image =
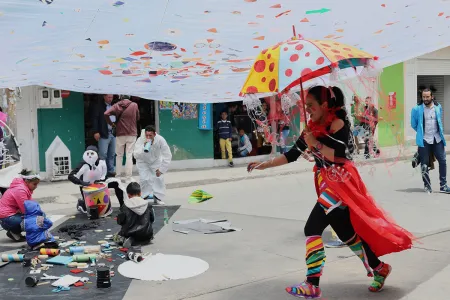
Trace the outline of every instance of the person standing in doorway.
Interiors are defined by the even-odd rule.
[[[418,104],[412,109],[411,116],[411,126],[416,132],[416,143],[418,147],[419,157],[422,170],[422,177],[424,184],[424,190],[428,193],[432,193],[431,185],[428,168],[430,155],[434,155],[439,163],[440,192],[450,194],[450,189],[447,185],[446,175],[447,171],[445,146],[446,146],[443,130],[442,115],[443,113],[442,106],[438,103],[434,101],[434,97],[430,89],[424,89],[422,92],[422,98],[423,102]]]
[[[129,183],[133,181],[132,174],[133,163],[132,156],[137,137],[137,123],[140,118],[138,106],[137,104],[129,100],[130,97],[126,95],[121,95],[120,100],[104,113],[104,117],[108,125],[112,126],[113,136],[115,132],[116,140],[116,159],[117,175],[120,176],[124,175],[122,181]],[[126,156],[125,170],[123,167],[123,159],[124,153]],[[116,122],[114,123],[111,121],[110,116],[116,116]]]
[[[221,120],[218,121],[217,128],[219,137],[219,141],[221,150],[221,155],[222,159],[226,159],[226,152],[228,152],[229,167],[233,167],[234,165],[233,161],[232,148],[231,142],[232,140],[232,127],[231,123],[227,118],[228,116],[226,111],[221,112]]]
[[[113,94],[107,94],[103,95],[103,99],[97,102],[93,109],[92,114],[92,123],[94,134],[94,138],[98,143],[99,155],[102,160],[105,160],[107,167],[107,177],[115,177],[115,169],[114,162],[116,151],[116,137],[114,136],[112,131],[113,127],[106,122],[104,115],[104,113],[112,107]],[[116,117],[112,115],[108,117],[112,123],[116,123]]]

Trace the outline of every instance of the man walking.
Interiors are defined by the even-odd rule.
[[[440,104],[434,101],[434,97],[431,90],[425,88],[422,92],[422,103],[420,103],[412,109],[411,116],[411,126],[416,132],[416,143],[419,147],[418,151],[422,170],[422,180],[423,178],[425,192],[432,193],[431,183],[430,180],[428,166],[430,162],[430,156],[431,154],[435,156],[439,164],[440,192],[445,193],[450,193],[450,189],[447,185],[446,175],[447,171],[445,147],[446,143],[443,132],[442,116],[443,112]]]
[[[113,94],[107,94],[103,95],[102,99],[96,103],[93,108],[92,115],[92,126],[94,133],[94,138],[98,143],[99,155],[101,159],[106,161],[108,177],[115,177],[115,169],[114,162],[116,151],[116,139],[112,132],[112,126],[107,124],[105,119],[104,114],[107,110],[111,108],[111,104],[113,99]],[[116,119],[115,115],[112,115],[109,117],[112,123],[115,123]]]
[[[120,100],[104,113],[104,117],[108,125],[112,126],[113,134],[115,131],[116,141],[116,159],[117,175],[121,176],[125,174],[122,180],[127,183],[133,182],[132,173],[133,163],[132,156],[137,136],[137,123],[140,117],[137,104],[129,100],[129,96],[125,95],[121,95]],[[125,170],[123,170],[123,156],[125,152],[126,157]],[[110,116],[116,116],[116,124],[111,121]]]
[[[168,170],[172,157],[170,149],[166,141],[162,136],[157,134],[153,126],[147,126],[142,131],[141,135],[135,144],[134,155],[140,178],[140,185],[142,189],[142,198],[147,199],[153,198],[155,205],[164,205],[165,193],[166,189],[164,181],[164,175]]]

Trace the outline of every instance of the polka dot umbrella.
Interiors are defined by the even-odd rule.
[[[303,84],[314,79],[327,75],[330,81],[336,72],[341,73],[348,77],[358,75],[357,71],[365,68],[371,66],[371,61],[378,59],[370,54],[357,48],[333,41],[304,39],[295,37],[288,41],[279,43],[262,51],[258,56],[253,66],[241,91],[240,96],[244,96],[250,94],[257,94],[260,96],[266,96],[271,94],[284,93],[298,86],[303,90]],[[342,75],[338,77],[342,80]],[[300,95],[305,94],[301,91]],[[306,121],[306,114],[304,117]]]
[[[299,39],[276,44],[275,46],[263,50],[258,56],[253,66],[241,91],[241,96],[246,94],[269,93],[281,93],[310,80],[331,73],[335,70],[339,71],[349,68],[355,68],[367,66],[372,59],[377,59],[372,55],[354,47],[333,41]]]

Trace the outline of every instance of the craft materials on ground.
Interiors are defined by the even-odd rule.
[[[208,270],[209,264],[201,259],[187,256],[175,255],[168,255],[157,253],[159,254],[147,256],[141,263],[136,263],[133,261],[128,261],[120,265],[118,268],[119,273],[128,278],[150,281],[158,281],[182,279],[188,278],[200,275]]]
[[[77,224],[62,226],[58,231],[62,233],[66,233],[72,238],[78,240],[84,235],[83,231],[89,230],[91,229],[98,228],[101,224],[97,221],[92,221],[86,224]]]
[[[227,220],[211,220],[205,219],[199,218],[201,219],[195,219],[178,221],[174,221],[172,227],[173,231],[185,234],[191,233],[206,234],[223,233],[237,231],[243,231],[239,228],[231,227],[231,223]]]
[[[72,257],[68,256],[63,256],[59,255],[49,259],[47,261],[48,264],[62,265],[66,265],[69,263],[73,261]]]
[[[200,203],[208,200],[212,198],[213,198],[213,196],[205,191],[201,190],[195,190],[191,195],[189,199],[189,203]]]
[[[22,254],[2,254],[1,257],[2,261],[5,262],[22,262],[24,258],[24,255]]]
[[[59,249],[53,249],[41,248],[40,250],[40,254],[42,255],[55,256],[59,255],[60,251]]]

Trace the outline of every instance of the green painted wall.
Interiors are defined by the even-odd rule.
[[[171,149],[174,160],[197,159],[212,158],[214,157],[213,148],[213,130],[198,130],[198,119],[185,120],[183,119],[173,119],[171,110],[159,110],[160,133],[167,141]]]
[[[71,167],[73,168],[78,164],[82,157],[85,147],[84,116],[84,108],[83,93],[71,92],[69,97],[63,100],[63,109],[38,109],[38,125],[39,147],[39,155],[40,171],[46,171],[45,152],[53,141],[57,135],[71,151]]]
[[[380,146],[392,146],[402,144],[404,141],[404,74],[403,62],[395,65],[385,68],[382,73],[380,83],[380,96],[378,101],[379,111],[379,116],[384,119],[378,123],[378,140]],[[392,109],[388,109],[389,93],[391,92],[396,92],[396,97],[397,101],[396,108]]]

